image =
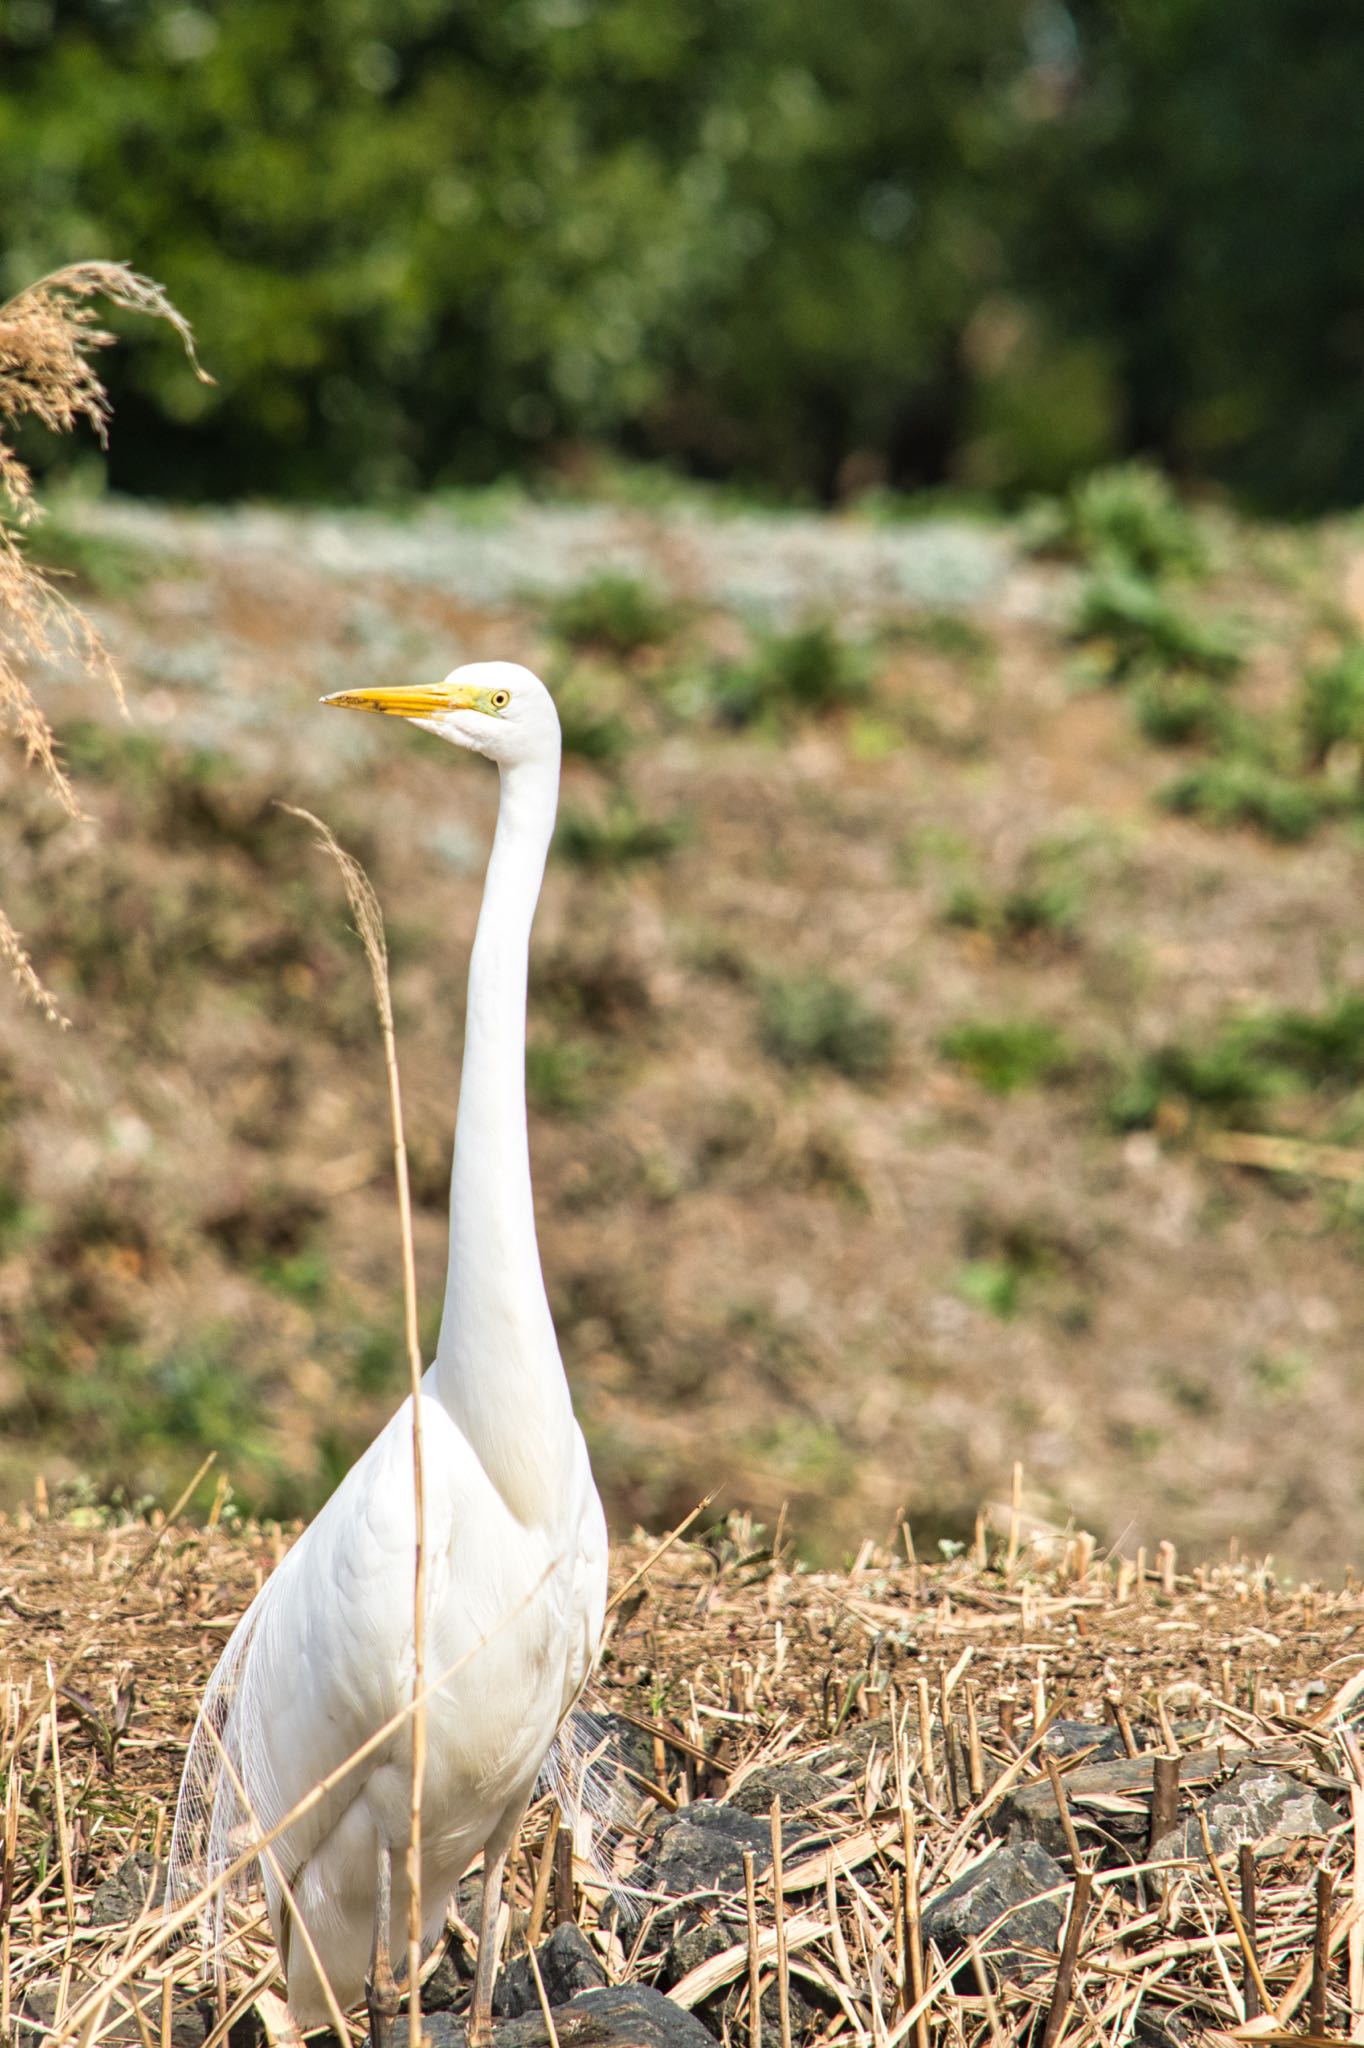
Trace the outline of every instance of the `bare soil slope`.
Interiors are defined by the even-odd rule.
[[[401,1391],[396,1238],[369,989],[335,881],[277,797],[317,809],[368,866],[388,915],[418,1202],[423,1300],[438,1304],[464,975],[497,793],[490,773],[415,733],[317,709],[323,690],[439,673],[470,656],[524,657],[560,687],[569,726],[563,828],[536,934],[530,1086],[544,1265],[578,1402],[616,1526],[662,1526],[715,1486],[831,1558],[908,1509],[922,1529],[960,1533],[1021,1458],[1036,1505],[1128,1545],[1167,1536],[1205,1556],[1235,1537],[1298,1568],[1337,1571],[1364,1546],[1364,1272],[1348,1150],[1364,1122],[1359,1020],[1350,1011],[1321,1057],[1241,1044],[1245,1016],[1327,1020],[1364,984],[1363,865],[1347,740],[1311,785],[1341,798],[1298,837],[1171,812],[1157,800],[1175,774],[1213,758],[1195,712],[1172,736],[1133,685],[1099,679],[1122,634],[1070,638],[1081,574],[985,531],[492,502],[408,522],[285,514],[189,515],[110,507],[66,522],[63,542],[130,686],[131,720],[74,675],[43,681],[95,826],[64,824],[12,754],[0,762],[4,902],[74,1021],[63,1035],[11,1004],[0,1022],[0,1493],[26,1498],[34,1471],[168,1496],[210,1443],[246,1502],[289,1515],[316,1504]],[[1202,621],[1234,620],[1245,655],[1239,680],[1209,684],[1243,721],[1294,723],[1306,671],[1354,630],[1352,538],[1216,530],[1214,573],[1178,603]],[[1228,1133],[1327,1142],[1326,1173],[1271,1176],[1215,1155]],[[770,635],[829,616],[843,644],[804,657]],[[644,579],[632,597],[591,585],[604,568]]]

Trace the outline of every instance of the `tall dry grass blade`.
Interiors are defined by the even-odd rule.
[[[48,1021],[61,1029],[69,1028],[70,1020],[61,1009],[56,997],[41,979],[33,965],[31,958],[18,933],[4,911],[0,908],[0,960],[6,964],[24,996],[43,1011]],[[0,543],[0,555],[4,549]]]
[[[554,1871],[556,1844],[562,1820],[561,1810],[557,1802],[551,1805],[546,1831],[537,1867],[530,1912],[526,1928],[526,1945],[532,1949],[538,1945],[548,1904],[551,1881]]]
[[[94,298],[171,323],[201,380],[211,382],[196,359],[191,329],[160,286],[124,265],[90,261],[54,272],[0,305],[0,727],[12,732],[63,808],[77,818],[81,807],[60,759],[54,732],[27,679],[33,663],[50,664],[67,655],[85,672],[107,682],[122,706],[122,691],[115,667],[95,628],[28,557],[23,534],[40,515],[31,474],[5,433],[27,418],[60,435],[84,422],[104,445],[110,416],[107,394],[91,358],[96,350],[111,345],[116,337],[96,324]],[[12,923],[0,913],[0,956],[22,992],[56,1024],[67,1022],[36,970]]]
[[[1205,1812],[1201,1808],[1197,1815],[1205,1857],[1210,1867],[1240,1948],[1245,1968],[1251,1979],[1264,2010],[1271,2010],[1273,2005],[1254,1945],[1250,1939],[1215,1852]]]
[[[760,1934],[757,1914],[754,1852],[745,1849],[742,1854],[744,1878],[747,1939],[748,1991],[748,2032],[749,2048],[762,2048],[761,1990],[760,1983]]]
[[[534,1947],[529,1947],[526,1952],[548,2041],[549,2048],[560,2048],[559,2037]]]
[[[715,1498],[717,1489],[711,1489],[694,1508],[659,1541],[640,1566],[635,1569],[610,1598],[606,1611],[608,1615],[614,1612],[663,1557],[680,1539]]]
[[[770,1822],[774,1924],[776,1939],[776,1962],[781,2048],[792,2048],[788,1946],[784,1900],[783,1871],[784,1854],[781,1799],[778,1793],[773,1798],[770,1811]]]
[[[342,848],[328,827],[309,811],[287,804],[282,808],[312,826],[320,846],[338,866],[369,966],[382,1037],[390,1109],[394,1167],[399,1213],[404,1303],[404,1327],[410,1382],[414,1508],[413,1638],[414,1642],[413,1705],[411,1728],[411,1791],[407,1861],[408,1889],[408,1983],[410,2048],[421,2048],[420,1975],[423,1919],[421,1898],[422,1804],[426,1763],[425,1662],[425,1506],[421,1408],[422,1371],[417,1302],[411,1192],[383,917],[374,889],[360,864]]]
[[[1364,1920],[1358,1917],[1364,1910],[1364,1756],[1353,1728],[1342,1727],[1341,1741],[1350,1769],[1350,1805],[1352,1842],[1351,1889],[1356,1918],[1348,1936],[1348,1985],[1351,2037],[1364,2036]]]

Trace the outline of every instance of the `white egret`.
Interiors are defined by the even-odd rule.
[[[506,662],[461,666],[435,687],[362,689],[335,694],[326,704],[396,715],[497,763],[501,782],[497,822],[471,961],[451,1192],[449,1265],[437,1353],[422,1382],[428,1684],[449,1673],[429,1698],[420,1886],[427,1946],[437,1939],[456,1882],[481,1850],[486,1877],[469,2036],[475,2048],[489,2039],[497,1917],[506,1852],[557,1728],[587,1678],[603,1624],[607,1562],[605,1522],[567,1387],[539,1264],[527,1139],[524,1068],[529,937],[556,813],[561,733],[551,694],[529,670]],[[414,1494],[410,1398],[371,1445],[265,1584],[234,1631],[206,1693],[181,1784],[168,1897],[179,1900],[214,1876],[412,1700]],[[260,1868],[293,2016],[305,2028],[329,2016],[318,1963],[343,2009],[367,1994],[376,2035],[398,2004],[388,1955],[406,1927],[411,1772],[406,1724],[280,1835]]]

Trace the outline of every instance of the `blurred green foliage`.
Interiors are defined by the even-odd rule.
[[[549,608],[550,629],[571,645],[599,649],[623,657],[666,641],[674,627],[674,609],[650,587],[635,577],[606,571],[563,593]]]
[[[1203,1042],[1170,1042],[1143,1057],[1126,1078],[1110,1104],[1110,1114],[1121,1128],[1153,1124],[1163,1101],[1178,1100],[1210,1116],[1230,1120],[1253,1113],[1278,1097],[1314,1090],[1342,1092],[1357,1089],[1364,1080],[1364,995],[1346,990],[1328,1000],[1319,1011],[1284,1010],[1237,1015],[1223,1021]]]
[[[894,1059],[895,1031],[890,1018],[869,1006],[855,989],[827,975],[786,976],[769,982],[761,993],[760,1037],[765,1050],[781,1064],[795,1068],[828,1065],[856,1083],[873,1084],[887,1077]]]
[[[780,719],[784,714],[819,713],[856,703],[868,695],[870,673],[866,651],[843,640],[832,622],[817,620],[788,632],[760,636],[742,660],[719,664],[711,678],[710,692],[717,716],[724,723],[740,727],[768,718]]]
[[[940,1040],[943,1053],[991,1093],[1003,1095],[1022,1088],[1039,1086],[1063,1077],[1073,1062],[1061,1034],[1051,1025],[1038,1019],[1018,1018],[1006,1020],[977,1019],[963,1022],[949,1029]]]
[[[196,385],[172,338],[148,337],[110,368],[119,421],[111,461],[116,486],[185,496],[275,492],[363,496],[487,477],[584,443],[819,496],[949,479],[980,492],[1060,488],[1093,464],[1138,447],[1285,509],[1364,496],[1364,257],[1354,225],[1363,158],[1364,15],[1323,0],[1241,0],[1233,36],[1218,0],[913,0],[866,0],[853,16],[783,0],[381,0],[11,0],[0,16],[1,283],[13,289],[74,256],[124,256],[163,279],[195,323],[217,387]]]

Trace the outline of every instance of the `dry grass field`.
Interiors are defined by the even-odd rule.
[[[1092,1541],[1004,1523],[955,1560],[927,1565],[865,1545],[847,1571],[808,1571],[738,1516],[700,1543],[664,1549],[640,1534],[616,1547],[614,1607],[593,1699],[634,1765],[609,1866],[636,1897],[624,1921],[608,1907],[600,1862],[576,1859],[571,1890],[537,1881],[554,1863],[548,1798],[533,1806],[513,1863],[511,1950],[559,1917],[576,1919],[599,1977],[660,1984],[717,2036],[751,2048],[750,1954],[760,1973],[764,2039],[778,2041],[783,1992],[797,2043],[1094,2043],[1226,2040],[1252,2015],[1255,2038],[1356,2038],[1364,2015],[1364,1793],[1350,1719],[1360,1695],[1360,1593],[1288,1589],[1248,1562],[1182,1573],[1166,1554],[1140,1571],[1096,1555]],[[6,2039],[136,2043],[258,2040],[257,2019],[275,2023],[273,1950],[259,1915],[239,1918],[221,1998],[203,2000],[196,1947],[167,1948],[151,1900],[188,1726],[227,1631],[289,1537],[274,1524],[195,1528],[86,1511],[60,1522],[23,1511],[0,1524],[0,1720],[6,1752],[6,1842],[0,1911]],[[963,1925],[952,1907],[989,1870],[1021,1877],[1029,1921],[1010,1925],[994,1891]],[[456,1917],[450,1952],[426,1983],[438,2027],[460,1976],[463,1933]],[[781,1887],[770,1870],[774,1810],[783,1835]],[[751,1911],[739,1865],[745,1848],[755,1864]]]

